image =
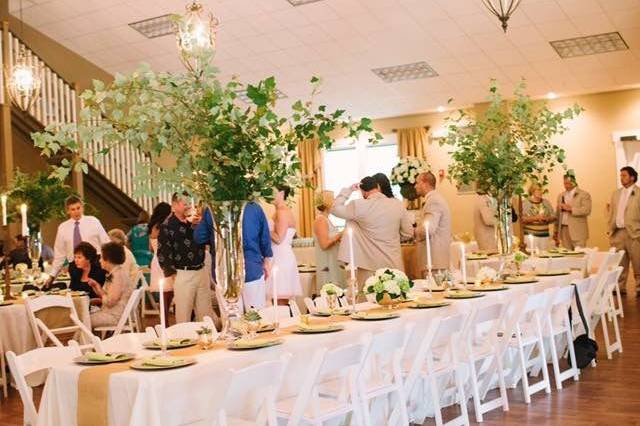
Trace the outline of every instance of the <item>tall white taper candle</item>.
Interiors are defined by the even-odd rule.
[[[166,333],[166,321],[165,316],[164,289],[165,279],[163,278],[159,280],[159,288],[160,318],[161,334],[160,332],[161,346],[164,352],[167,344]]]
[[[432,271],[432,260],[431,256],[430,237],[429,231],[430,223],[428,219],[424,223],[425,232],[426,240],[426,247],[427,265],[427,269],[429,272]]]
[[[534,255],[535,245],[535,244],[534,236],[531,234],[528,235],[527,235],[529,251],[530,255]]]
[[[27,223],[27,205],[23,203],[20,207],[21,215],[21,219],[22,223],[21,228],[21,233],[24,237],[29,235],[29,231]]]
[[[463,287],[467,285],[466,262],[465,243],[461,241],[460,245],[461,255],[461,271],[462,275]]]
[[[354,255],[353,242],[353,230],[350,226],[347,229],[349,244],[349,258],[350,276],[352,280],[356,280],[355,265]]]
[[[273,312],[274,318],[274,325],[279,323],[278,322],[278,307],[277,284],[277,278],[278,268],[277,266],[273,266],[272,271],[272,290],[273,300],[274,314]]]
[[[4,194],[0,196],[0,199],[2,207],[2,225],[5,226],[7,225],[7,196],[8,195]]]

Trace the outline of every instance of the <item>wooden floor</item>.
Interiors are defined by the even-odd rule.
[[[497,425],[548,425],[581,426],[640,425],[640,312],[640,301],[629,295],[624,301],[625,317],[622,321],[622,329],[624,353],[614,355],[613,360],[607,360],[603,348],[599,352],[599,362],[597,367],[584,370],[579,382],[567,381],[563,390],[558,391],[553,388],[551,394],[538,393],[532,399],[531,405],[524,404],[521,389],[509,390],[510,412],[495,410],[485,415],[484,425],[490,426]],[[0,399],[0,426],[9,425],[22,425],[22,406],[19,396],[12,388],[8,399]],[[475,418],[470,410],[470,419]],[[597,338],[602,347],[601,337]],[[40,392],[36,390],[37,399]],[[424,424],[434,424],[430,421]]]

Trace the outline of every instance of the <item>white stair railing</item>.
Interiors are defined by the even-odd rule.
[[[12,68],[16,62],[20,51],[24,49],[28,63],[35,66],[40,70],[41,88],[39,97],[30,107],[27,112],[44,127],[51,125],[56,126],[63,123],[77,123],[78,117],[77,93],[73,85],[68,83],[13,34],[9,32],[8,54],[9,60],[8,68]],[[161,189],[155,196],[141,195],[134,178],[137,167],[149,165],[150,160],[147,154],[127,143],[103,155],[97,155],[105,146],[102,140],[93,140],[82,147],[83,159],[103,175],[119,189],[149,213],[159,201],[169,201],[171,194]],[[0,55],[0,73],[3,83],[6,76],[3,55]],[[5,103],[4,91],[0,89],[0,103]],[[146,193],[155,186],[151,182],[147,182],[148,187]],[[99,123],[100,117],[91,120],[95,124]],[[0,48],[4,48],[3,44],[0,36]],[[80,99],[80,110],[84,104]]]

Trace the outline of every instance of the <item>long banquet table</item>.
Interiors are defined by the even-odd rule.
[[[196,356],[197,364],[185,368],[158,372],[149,372],[130,370],[111,374],[109,382],[108,424],[113,426],[136,425],[163,426],[189,424],[212,424],[212,418],[224,396],[223,391],[229,368],[239,369],[254,363],[274,359],[286,351],[293,355],[287,368],[280,396],[284,397],[296,395],[310,358],[316,348],[337,346],[355,341],[365,332],[378,332],[384,328],[399,327],[408,322],[414,322],[416,334],[409,345],[417,345],[426,331],[430,319],[470,311],[473,307],[501,300],[507,300],[523,293],[531,294],[548,288],[567,285],[579,276],[578,272],[563,276],[539,278],[539,283],[511,285],[507,291],[487,292],[484,297],[462,300],[450,300],[451,304],[442,308],[418,310],[402,309],[398,319],[371,322],[350,320],[343,322],[345,329],[337,333],[310,335],[285,335],[283,345],[251,351],[232,351],[224,349],[204,351]],[[54,368],[50,372],[41,400],[38,425],[77,425],[78,389],[79,372],[88,367],[70,364]],[[249,409],[250,401],[239,401],[241,409]],[[375,306],[365,302],[358,307],[364,309]],[[149,356],[153,352],[141,351],[138,356]],[[424,398],[411,405],[424,405]],[[415,351],[415,346],[407,348],[409,354]],[[283,321],[283,326],[293,324]],[[105,413],[94,413],[99,417]]]

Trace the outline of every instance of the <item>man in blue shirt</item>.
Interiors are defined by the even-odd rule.
[[[256,202],[248,202],[244,208],[242,228],[243,248],[245,260],[245,281],[242,296],[245,309],[251,307],[259,310],[266,305],[266,281],[270,273],[270,261],[272,256],[271,237],[267,220],[262,208]],[[213,218],[210,210],[206,209],[200,222],[194,231],[194,240],[199,244],[210,244],[212,256],[215,252],[215,233],[213,227]],[[215,259],[212,266],[215,267]]]

